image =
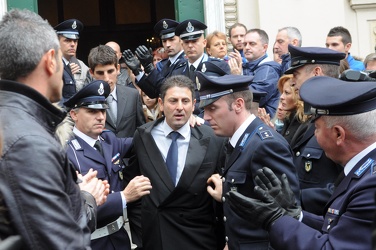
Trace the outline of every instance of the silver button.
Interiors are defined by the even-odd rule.
[[[307,154],[307,157],[310,157],[310,154]]]
[[[231,181],[233,184],[235,180],[233,179]]]
[[[225,222],[226,222],[227,219],[225,215],[223,218],[224,223]]]
[[[226,242],[228,242],[228,236],[226,236],[225,239]]]
[[[225,177],[223,177],[222,180],[223,184],[225,181]]]
[[[298,152],[300,151],[296,152],[296,156],[300,156],[300,152]]]
[[[226,198],[224,197],[222,197],[222,202],[225,202],[226,200]]]

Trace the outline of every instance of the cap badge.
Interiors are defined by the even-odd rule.
[[[168,24],[164,21],[163,22],[163,28],[166,29],[168,28]]]
[[[186,30],[186,31],[190,33],[194,31],[194,26],[192,26],[191,22],[188,22],[188,24]]]
[[[201,72],[205,73],[207,69],[206,68],[205,64],[203,64],[202,67]]]
[[[98,91],[99,95],[103,95],[104,93],[104,88],[103,83],[100,83],[100,85]]]
[[[77,27],[76,21],[74,21],[72,25],[72,29],[76,29]]]
[[[198,90],[200,90],[201,86],[201,85],[197,76],[196,77],[196,85]]]

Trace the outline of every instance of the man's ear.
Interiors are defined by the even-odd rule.
[[[49,75],[55,74],[58,63],[56,60],[56,54],[57,52],[53,49],[49,49],[51,50],[47,51],[43,57],[44,57],[45,67]]]
[[[163,101],[159,96],[158,101],[159,107],[161,112],[165,111],[164,110],[163,103]]]
[[[77,114],[75,110],[71,109],[69,113],[73,121],[76,122],[77,120]]]

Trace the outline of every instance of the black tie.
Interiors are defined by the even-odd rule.
[[[339,175],[334,183],[334,186],[335,188],[338,187],[338,186],[344,178],[345,176],[345,174],[343,170]]]
[[[104,156],[103,153],[102,145],[101,144],[99,140],[97,140],[94,145],[94,148],[103,156]]]
[[[230,157],[230,156],[232,153],[234,149],[234,148],[230,143],[229,141],[226,146],[226,161],[225,159],[226,165],[228,161]]]
[[[192,81],[196,82],[195,81],[194,77],[195,79],[195,73],[194,73],[196,68],[192,65],[191,65],[189,69],[189,77]]]
[[[171,139],[172,141],[167,154],[166,161],[167,168],[169,172],[173,182],[176,185],[177,166],[178,162],[178,149],[177,140],[181,133],[174,131],[170,133]]]

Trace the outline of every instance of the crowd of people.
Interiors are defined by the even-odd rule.
[[[370,72],[376,69],[376,53],[369,54],[363,61],[350,54],[352,36],[345,27],[334,27],[328,33],[324,47],[303,47],[300,31],[294,27],[284,27],[278,30],[273,47],[273,60],[267,53],[270,40],[266,31],[236,23],[229,28],[228,35],[217,30],[205,36],[206,24],[192,18],[181,22],[164,18],[155,23],[154,30],[163,44],[154,50],[141,44],[133,51],[129,49],[122,50],[117,42],[111,41],[91,49],[87,59],[88,65],[75,57],[84,24],[76,19],[66,20],[54,27],[33,12],[15,9],[6,13],[0,22],[0,209],[0,249],[109,249],[167,250],[308,249],[372,249],[373,226],[376,209],[375,195],[376,191],[376,129],[376,82],[367,76],[362,83],[340,80],[341,73],[349,70]]]

